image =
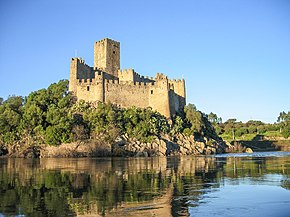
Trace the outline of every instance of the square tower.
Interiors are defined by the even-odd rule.
[[[117,78],[118,76],[118,71],[120,68],[120,42],[115,41],[107,38],[106,38],[94,43],[94,67],[100,69]]]

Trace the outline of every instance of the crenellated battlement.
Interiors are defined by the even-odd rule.
[[[95,83],[95,79],[91,78],[92,79],[78,79],[80,85],[81,84],[90,84]]]
[[[138,73],[133,70],[135,69],[123,69],[118,71],[118,77],[120,81],[139,82],[150,83],[154,82],[153,76],[149,78],[147,75],[146,77],[142,76]]]
[[[129,81],[134,82],[134,79],[138,76],[138,72],[137,74],[133,69],[121,69],[123,70],[118,70],[118,77],[120,81]]]
[[[120,43],[110,39],[106,38],[94,43],[94,67],[88,66],[82,58],[75,57],[71,59],[70,74],[69,90],[77,96],[78,100],[82,99],[86,101],[95,101],[110,102],[125,107],[129,107],[133,106],[146,108],[149,107],[160,112],[162,114],[169,118],[185,106],[185,83],[184,79],[168,79],[168,76],[162,73],[157,73],[155,78],[141,75],[131,68],[127,69],[120,69]]]
[[[168,77],[162,73],[157,73],[155,79],[156,81],[161,80],[168,80]]]
[[[104,76],[104,72],[97,70],[98,71],[94,71],[94,76],[96,81],[98,81],[103,80]]]
[[[134,91],[135,86],[136,88],[141,86],[146,87],[154,86],[154,82],[144,82],[140,81],[136,82],[128,81],[124,81],[108,79],[104,79],[104,81],[107,85],[108,84],[120,85],[120,87],[127,86],[128,86],[132,87],[132,91]]]
[[[154,81],[154,78],[150,76],[149,78],[149,76],[145,76],[145,81],[146,80],[149,80]],[[144,76],[142,76],[143,77],[144,79]]]
[[[94,43],[98,43],[102,42],[103,43],[109,40],[115,43],[121,43],[119,42],[109,38],[106,38],[102,39],[97,42]]]
[[[179,84],[184,84],[185,83],[184,79],[172,79],[168,80],[170,82],[168,83]]]
[[[90,66],[86,64],[84,59],[78,57],[74,57],[73,59],[72,57],[72,61],[74,61],[78,63],[79,64],[83,65],[85,67],[92,69],[92,67],[90,67]]]
[[[115,84],[119,84],[119,81],[117,80],[107,79],[103,80],[106,82],[104,83]]]

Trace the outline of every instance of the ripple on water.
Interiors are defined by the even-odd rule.
[[[192,204],[196,206],[189,207],[189,212],[190,216],[239,216],[244,217],[242,216],[261,217],[259,216],[267,217],[278,216],[280,217],[289,216],[290,208],[290,193],[289,191],[278,186],[260,185],[250,185],[248,184],[232,185],[226,183],[226,184],[217,191],[209,192],[202,197],[199,202],[198,207],[195,200]]]
[[[245,153],[235,153],[219,154],[215,155],[216,158],[233,157],[282,157],[290,155],[290,152],[281,152],[275,151],[277,152],[261,152]]]

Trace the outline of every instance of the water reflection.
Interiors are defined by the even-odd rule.
[[[8,216],[24,214],[26,216],[80,216],[84,215],[99,216],[193,216],[208,206],[227,186],[237,186],[242,188],[246,185],[253,186],[257,185],[272,186],[285,190],[290,199],[289,189],[290,159],[289,155],[277,156],[249,156],[191,157],[147,158],[132,158],[62,159],[40,159],[36,160],[26,159],[0,159],[0,213]],[[241,194],[231,195],[238,199]]]

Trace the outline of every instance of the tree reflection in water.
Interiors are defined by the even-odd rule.
[[[222,158],[208,157],[185,157],[131,158],[63,159],[0,159],[0,214],[9,215],[23,214],[27,216],[72,216],[90,214],[96,216],[108,215],[113,216],[188,216],[188,206],[194,207],[199,205],[200,198],[209,190],[219,189],[225,179],[238,183],[246,177],[250,177],[252,180],[261,179],[268,174],[281,174],[285,179],[280,183],[282,187],[289,189],[289,156],[282,157],[226,157]]]

